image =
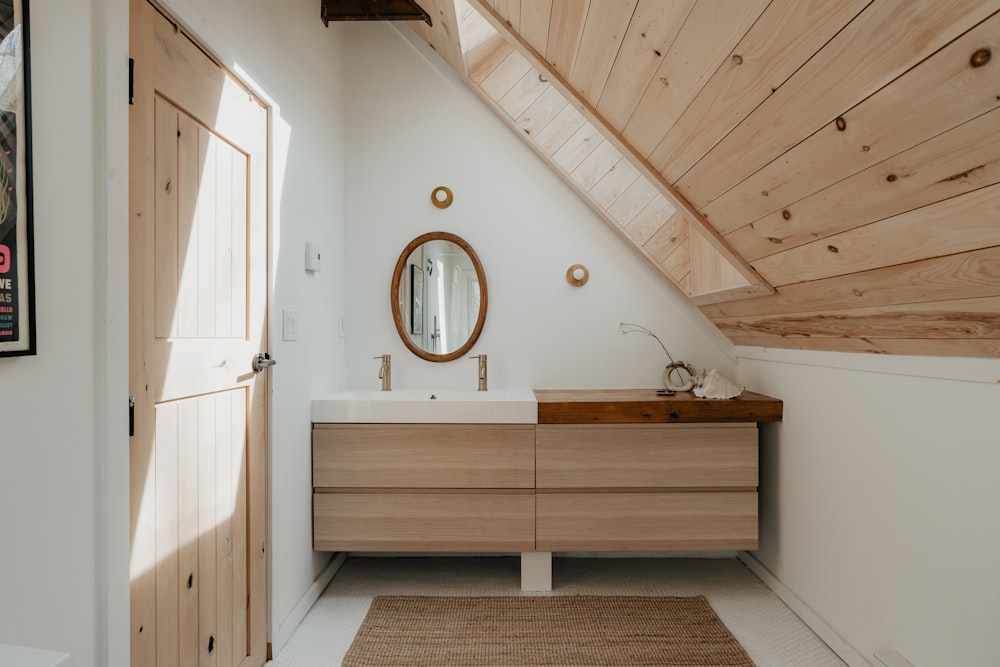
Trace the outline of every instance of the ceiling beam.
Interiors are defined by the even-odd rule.
[[[538,71],[544,72],[550,84],[558,90],[592,124],[601,132],[644,177],[694,225],[699,228],[705,238],[733,268],[753,286],[758,294],[773,294],[774,290],[727,242],[707,221],[697,209],[686,199],[640,154],[624,139],[618,130],[611,126],[583,96],[525,40],[484,0],[467,0],[500,34],[504,35],[515,49]]]

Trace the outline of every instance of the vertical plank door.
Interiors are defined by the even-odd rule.
[[[146,667],[194,665],[259,667],[265,663],[267,598],[266,489],[267,416],[266,373],[256,374],[251,365],[256,353],[266,351],[267,108],[169,19],[145,0],[131,0],[131,52],[135,62],[134,99],[130,114],[130,385],[136,400],[135,433],[131,442],[131,664]]]

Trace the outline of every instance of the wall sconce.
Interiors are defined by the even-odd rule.
[[[575,264],[570,266],[566,273],[566,279],[569,284],[577,287],[581,287],[586,284],[589,279],[589,271],[583,264]]]
[[[431,200],[434,206],[440,209],[444,209],[450,206],[453,201],[453,195],[451,190],[444,186],[439,186],[432,191],[431,196]]]

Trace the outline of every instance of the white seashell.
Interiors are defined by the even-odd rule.
[[[745,389],[720,373],[715,369],[711,369],[704,377],[699,377],[699,381],[693,390],[693,392],[697,397],[717,399],[727,399],[739,396]]]

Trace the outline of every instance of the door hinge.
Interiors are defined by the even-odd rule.
[[[134,105],[134,68],[135,62],[133,58],[129,58],[128,77],[128,83],[129,105]]]
[[[129,395],[129,437],[134,437],[135,433],[135,400],[134,396]]]

